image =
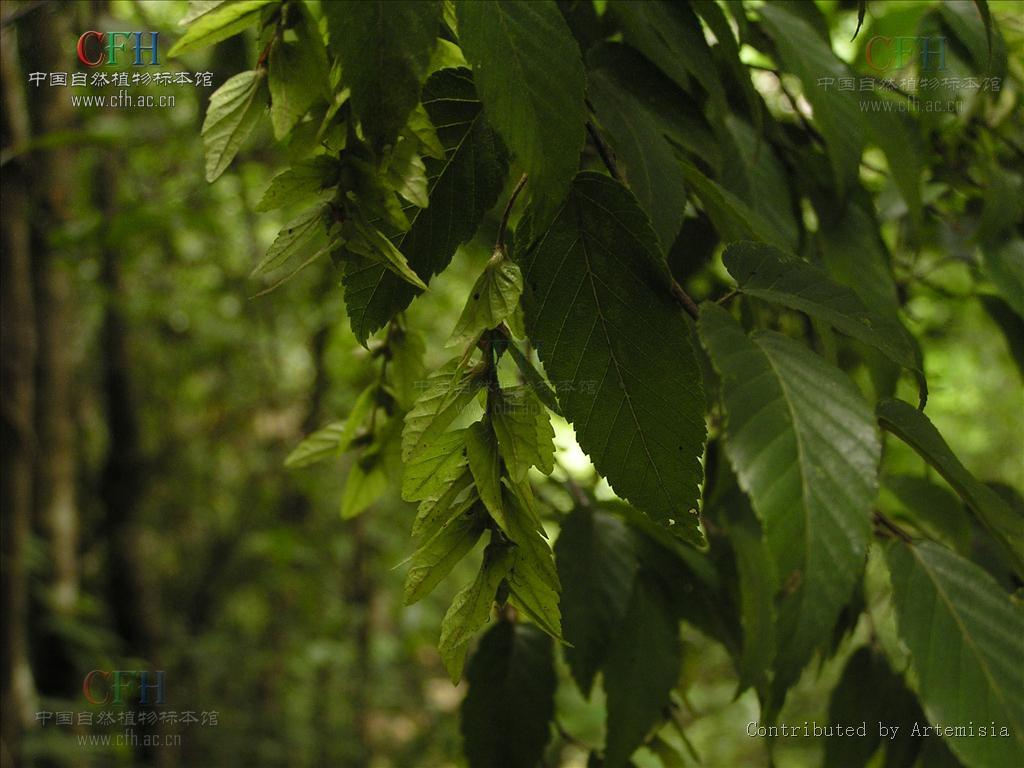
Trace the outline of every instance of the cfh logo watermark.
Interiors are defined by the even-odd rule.
[[[132,65],[136,66],[159,65],[158,43],[159,33],[155,31],[141,32],[113,31],[109,32],[87,31],[79,37],[76,50],[79,61],[88,67]],[[143,53],[148,54],[148,62],[144,58]]]
[[[946,69],[946,48],[947,38],[940,36],[874,36],[868,41],[865,51],[867,65],[878,72],[902,69],[912,62],[917,62],[921,72],[938,72]]]
[[[103,670],[95,669],[86,674],[83,680],[83,693],[88,702],[95,705],[135,703],[146,706],[151,705],[161,705],[165,703],[165,672],[161,670]]]

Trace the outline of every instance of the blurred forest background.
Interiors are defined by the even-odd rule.
[[[457,709],[464,689],[451,686],[435,650],[437,628],[456,584],[469,580],[472,566],[419,606],[400,605],[411,510],[392,490],[366,515],[343,521],[338,513],[346,461],[288,472],[282,460],[305,434],[346,412],[376,370],[349,330],[336,274],[329,262],[318,263],[266,297],[247,275],[293,210],[257,215],[253,206],[287,157],[274,147],[267,122],[218,183],[206,185],[200,128],[211,91],[256,60],[256,41],[239,35],[180,62],[165,59],[186,2],[25,2],[2,5],[3,574],[4,766],[13,765],[66,766],[446,766],[459,754]],[[1007,339],[974,291],[972,253],[956,248],[956,229],[949,227],[949,252],[917,254],[909,314],[928,346],[929,414],[969,469],[985,480],[1022,486],[1024,430],[1022,381]],[[175,94],[173,108],[104,110],[71,106],[68,88],[31,85],[29,73],[79,71],[74,45],[83,30],[158,30],[161,38],[161,71],[211,71],[212,86],[147,86],[152,93]],[[752,691],[734,700],[735,674],[723,649],[688,629],[686,735],[708,766],[764,765],[764,744],[742,733],[758,711]],[[126,732],[124,723],[81,725],[77,714],[137,708],[134,693],[124,707],[93,705],[83,695],[83,678],[92,670],[164,670],[167,711],[217,712],[216,723],[158,723],[135,731],[182,736],[176,746],[82,744],[82,735]],[[486,259],[498,223],[492,220],[409,312],[413,323],[428,334],[428,368],[438,365],[463,298]],[[828,689],[845,662],[841,653],[818,684],[805,681],[791,697],[781,720],[825,719]],[[585,703],[561,685],[558,720],[576,735],[602,727],[601,701]],[[869,33],[851,44],[854,3],[820,3],[853,60]],[[914,25],[913,3],[873,3],[867,24]],[[802,738],[778,751],[779,765],[798,767],[820,759],[821,744]],[[556,434],[563,466],[586,481],[590,469],[563,423]],[[1019,77],[1021,20],[1008,12],[999,18]],[[552,765],[582,765],[579,751],[564,737],[552,745]],[[771,106],[788,108],[767,80],[758,84]],[[39,714],[74,712],[70,726]]]

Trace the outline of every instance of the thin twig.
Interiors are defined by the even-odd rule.
[[[528,180],[528,176],[524,173],[520,178],[510,195],[503,212],[497,237],[496,248],[501,250],[504,255],[505,248],[505,239],[509,218],[517,198],[524,187]]]
[[[875,510],[873,514],[874,520],[904,542],[909,543],[913,540],[911,536],[907,532],[900,528],[879,511]]]

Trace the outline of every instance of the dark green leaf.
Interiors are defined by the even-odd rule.
[[[579,48],[553,0],[496,0],[492,2],[459,2],[456,6],[460,44],[473,69],[474,77],[488,119],[499,132],[530,179],[531,196],[550,211],[562,199],[577,168],[584,137],[584,74]]]
[[[485,120],[468,70],[443,70],[429,77],[423,89],[423,102],[446,152],[445,160],[425,159],[430,206],[412,212],[410,229],[396,240],[411,266],[424,281],[445,269],[458,246],[472,238],[483,216],[495,203],[502,188],[507,170],[506,150]],[[345,299],[353,331],[361,343],[411,302],[418,292],[379,264],[366,260],[356,260],[347,265],[344,277]],[[467,199],[465,190],[474,190]]]
[[[377,150],[393,142],[419,100],[421,83],[425,76],[441,19],[441,3],[434,0],[333,0],[322,7],[327,18],[331,48],[341,61],[343,83],[350,88],[353,107],[367,137]]]
[[[670,292],[668,270],[647,219],[630,193],[608,177],[585,172],[575,179],[569,197],[548,228],[521,257],[528,286],[524,305],[528,330],[557,392],[563,413],[574,424],[579,442],[619,495],[690,541],[701,541],[696,511],[696,490],[701,474],[699,462],[705,436],[701,374],[689,339],[690,331]]]
[[[927,416],[903,401],[892,399],[877,404],[876,412],[880,425],[909,445],[926,461],[935,468],[973,510],[981,521],[1002,545],[1019,575],[1024,575],[1024,521],[992,490],[980,482],[961,464]]]
[[[682,170],[675,160],[674,151],[663,134],[659,120],[636,95],[637,71],[646,68],[640,56],[623,45],[603,44],[592,49],[588,56],[588,93],[602,127],[614,150],[621,170],[638,201],[651,218],[652,226],[665,249],[674,241],[682,223],[686,200]]]
[[[571,646],[564,651],[573,676],[583,693],[589,696],[595,674],[602,665],[608,648],[625,614],[632,594],[638,564],[632,534],[619,518],[604,511],[576,508],[565,520],[555,546],[558,573],[562,586],[561,606],[565,639]]]
[[[841,198],[852,189],[858,177],[860,157],[863,145],[863,122],[858,106],[851,92],[828,90],[819,87],[818,80],[823,77],[853,77],[848,68],[832,51],[827,41],[827,26],[824,40],[805,19],[800,17],[800,7],[806,4],[768,4],[758,9],[775,43],[784,69],[800,77],[805,96],[812,106],[814,122],[823,135]]]
[[[503,621],[495,625],[482,639],[467,669],[469,689],[461,709],[465,753],[471,768],[535,768],[539,763],[550,736],[549,724],[554,716],[554,696],[556,684],[552,640],[531,626]]]
[[[655,724],[663,719],[669,696],[680,674],[682,649],[677,618],[663,595],[659,586],[641,573],[635,583],[629,606],[619,628],[612,636],[604,664],[604,685],[607,696],[607,734],[603,765],[607,768],[622,768]]]
[[[973,563],[930,541],[915,545],[893,542],[886,551],[892,580],[899,633],[911,651],[912,662],[918,678],[917,689],[930,722],[962,726],[971,723],[1009,729],[1008,737],[982,738],[948,738],[947,744],[966,765],[993,768],[1024,764],[1024,613],[1019,605],[1013,603],[989,575]]]
[[[862,571],[870,530],[870,511],[877,492],[877,468],[882,450],[870,411],[852,382],[842,372],[794,341],[773,332],[760,332],[749,338],[723,308],[706,302],[702,307],[699,333],[721,379],[727,419],[725,450],[740,482],[762,522],[781,584],[787,585],[779,611],[779,637],[788,638],[779,648],[775,679],[776,705],[814,651],[829,637],[842,605],[847,601]]]
[[[894,318],[869,310],[853,290],[831,280],[823,270],[767,245],[743,242],[729,245],[722,257],[725,265],[744,293],[802,311],[831,325],[838,330],[876,348],[892,360],[919,375],[919,381],[923,381],[923,373],[908,332]]]

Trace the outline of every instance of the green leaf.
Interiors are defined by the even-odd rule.
[[[425,352],[425,341],[423,335],[414,330],[393,324],[389,330],[388,344],[387,377],[389,388],[402,410],[410,409],[421,393],[419,388],[426,374],[423,359]]]
[[[290,469],[304,467],[327,458],[340,455],[347,449],[368,415],[373,404],[376,393],[376,386],[369,386],[359,395],[347,419],[333,422],[318,430],[303,440],[285,459],[284,466]]]
[[[563,197],[576,170],[583,145],[586,115],[584,103],[584,73],[579,49],[556,4],[550,0],[497,0],[488,3],[461,2],[456,5],[460,44],[473,73],[488,119],[499,132],[529,177],[531,196],[544,209],[551,210]]]
[[[730,492],[722,497],[718,504],[720,522],[725,530],[733,551],[739,584],[740,614],[743,642],[739,660],[739,691],[754,685],[763,699],[768,692],[768,674],[775,657],[777,644],[774,600],[779,586],[774,560],[764,538],[763,527],[751,508],[750,501],[733,481]]]
[[[457,515],[465,512],[479,500],[470,471],[465,471],[439,490],[437,494],[421,501],[412,528],[412,536],[417,537],[428,537],[448,520]]]
[[[473,548],[485,529],[485,516],[479,508],[473,507],[452,517],[418,548],[411,558],[410,567],[404,587],[404,605],[411,605],[429,594]]]
[[[497,201],[507,173],[507,155],[501,141],[486,122],[467,70],[443,70],[431,76],[423,87],[423,102],[445,151],[445,160],[425,159],[430,206],[412,212],[410,229],[396,240],[399,249],[405,254],[410,265],[425,282],[446,268],[458,246],[472,238],[483,216]],[[419,292],[377,263],[367,260],[356,260],[347,265],[344,277],[345,299],[354,334],[361,343],[411,302]],[[474,192],[467,198],[466,189]]]
[[[292,166],[274,177],[254,209],[259,212],[266,212],[311,199],[327,197],[332,194],[338,181],[339,164],[336,158],[325,155],[319,155],[311,159]]]
[[[554,697],[557,681],[551,640],[531,626],[502,621],[489,630],[482,639],[467,669],[469,689],[461,707],[461,727],[469,768],[534,768],[539,765],[550,734],[549,724],[554,716]]]
[[[520,371],[527,386],[533,389],[537,396],[548,409],[561,416],[561,411],[555,395],[541,373],[536,369],[532,363],[515,344],[510,344],[507,349]]]
[[[626,42],[641,52],[684,90],[690,91],[689,77],[693,77],[700,84],[719,113],[724,114],[727,110],[723,86],[717,75],[717,71],[709,47],[699,20],[689,4],[666,2],[622,2],[617,0],[611,3],[611,8],[621,23]]]
[[[269,53],[268,78],[271,100],[271,121],[276,139],[285,137],[318,99],[329,100],[329,67],[323,41],[314,21],[309,16],[302,3],[285,6],[290,13],[300,13],[301,18],[291,28],[284,31],[274,39]]]
[[[491,516],[506,533],[508,529],[502,501],[502,488],[500,480],[501,470],[497,441],[492,428],[487,421],[479,421],[470,426],[466,435],[466,448],[469,467],[480,497]]]
[[[699,199],[717,231],[724,240],[739,240],[750,239],[763,241],[784,248],[788,240],[786,233],[779,230],[774,224],[732,192],[706,176],[695,166],[680,157],[678,161],[683,170],[685,178],[689,186]]]
[[[355,114],[360,121],[366,136],[377,151],[394,141],[419,99],[422,80],[425,76],[441,19],[441,3],[433,0],[335,0],[322,6],[327,18],[330,46],[341,62],[342,82],[351,89],[351,98]]]
[[[983,198],[983,206],[976,235],[979,241],[991,247],[998,238],[1005,233],[1009,235],[1024,217],[1024,178],[1020,174],[994,166],[989,170],[987,184]],[[1006,249],[993,248],[997,252]]]
[[[369,452],[353,464],[346,478],[341,503],[341,518],[350,519],[360,514],[387,492],[390,486],[389,477],[382,464],[381,455],[376,452]]]
[[[524,479],[530,467],[534,466],[545,475],[553,471],[554,444],[554,432],[546,409],[529,387],[503,388],[490,394],[489,410],[501,454],[511,477],[516,480]]]
[[[886,660],[880,654],[868,647],[861,647],[848,659],[840,680],[833,690],[829,707],[829,722],[854,725],[867,722],[866,733],[855,738],[825,740],[825,764],[831,768],[865,768],[880,746],[885,748],[885,768],[914,765],[924,737],[910,735],[915,725],[923,723],[924,715],[914,696],[907,688],[902,678],[893,672]],[[875,722],[889,729],[884,738]]]
[[[235,35],[258,22],[263,8],[270,4],[273,0],[240,0],[237,2],[225,3],[198,8],[186,15],[182,22],[188,25],[188,29],[168,52],[168,57],[176,57],[193,50],[216,43]]]
[[[558,573],[562,586],[561,608],[565,640],[572,646],[565,650],[566,660],[581,691],[589,697],[595,675],[605,659],[608,648],[624,617],[632,595],[638,566],[634,540],[629,530],[618,517],[603,511],[577,507],[565,520],[555,546]]]
[[[877,349],[898,364],[918,374],[919,384],[924,388],[923,375],[916,351],[908,333],[895,318],[869,310],[853,290],[831,280],[826,272],[770,246],[756,243],[742,242],[728,245],[723,256],[725,265],[744,293],[798,310],[832,325],[835,329]]]
[[[324,207],[319,205],[303,212],[287,223],[279,232],[265,255],[250,273],[251,277],[275,271],[303,252],[322,250],[328,243],[326,228],[324,224]]]
[[[345,222],[354,226],[354,233],[349,236],[345,242],[346,248],[372,262],[380,264],[413,287],[425,291],[427,286],[408,262],[405,256],[390,239],[368,222],[357,217]]]
[[[898,630],[909,649],[918,680],[917,689],[929,722],[954,725],[995,723],[996,728],[1008,728],[1008,738],[948,738],[947,745],[970,768],[998,768],[1024,763],[1024,611],[1012,602],[989,575],[973,563],[931,542],[915,545],[893,542],[886,552],[892,580]]]
[[[540,522],[527,506],[513,493],[506,491],[503,495],[503,507],[506,512],[506,523],[508,536],[516,545],[514,562],[508,578],[511,602],[547,633],[560,640],[562,636],[559,597],[560,586],[550,547],[542,534]]]
[[[260,94],[265,94],[265,70],[250,70],[236,75],[228,80],[212,94],[202,129],[202,134],[206,159],[206,181],[213,182],[225,171],[258,121],[266,105]]]
[[[449,341],[449,345],[466,342],[476,338],[485,330],[495,328],[513,313],[518,305],[523,289],[523,278],[519,266],[513,261],[505,257],[500,250],[495,252],[471,290],[470,294]]]
[[[603,766],[607,768],[623,768],[654,725],[663,719],[669,696],[680,675],[682,649],[677,618],[657,584],[642,572],[636,581],[626,614],[611,639],[604,665],[604,686],[607,696],[607,733]]]
[[[498,587],[506,577],[513,563],[514,553],[511,548],[491,544],[485,550],[482,564],[474,582],[456,594],[443,620],[438,648],[446,668],[453,682],[457,683],[461,677],[468,644],[474,633],[488,620]]]
[[[850,70],[832,51],[825,39],[818,35],[809,22],[799,16],[799,8],[791,4],[776,5],[767,4],[758,9],[767,31],[774,40],[784,70],[796,74],[802,82],[804,95],[813,108],[813,120],[824,138],[830,163],[833,169],[840,198],[853,189],[858,179],[860,158],[863,147],[863,121],[855,99],[851,92],[822,89],[818,85],[818,79],[824,77],[843,78],[852,77]]]
[[[1024,379],[1024,315],[1018,314],[1012,309],[1008,303],[996,296],[985,295],[979,297],[983,306],[988,314],[1002,332],[1010,355],[1016,365],[1020,374]]]
[[[425,208],[429,205],[428,186],[424,162],[416,152],[418,148],[418,141],[401,137],[396,145],[389,154],[385,175],[388,182],[397,193],[407,201],[420,208]]]
[[[701,454],[705,438],[704,403],[700,370],[690,342],[690,329],[670,294],[669,274],[646,217],[628,190],[609,178],[595,173],[581,173],[549,228],[520,256],[528,287],[524,305],[528,329],[558,395],[564,416],[574,425],[579,443],[620,496],[691,542],[701,541],[696,513]]]
[[[880,235],[879,224],[870,210],[857,201],[850,201],[840,218],[823,216],[818,234],[822,263],[834,280],[854,290],[867,307],[880,314],[895,316],[899,306],[896,285],[890,269],[890,256]]]
[[[706,302],[701,308],[700,335],[720,376],[727,418],[725,450],[741,486],[761,519],[781,584],[790,585],[780,605],[778,636],[788,640],[779,647],[775,676],[776,705],[815,649],[829,637],[841,608],[849,598],[863,568],[870,531],[870,512],[877,493],[877,468],[882,450],[870,410],[851,381],[841,372],[793,340],[772,332],[760,332],[749,338],[723,308]]]
[[[1016,238],[997,246],[989,246],[984,249],[984,261],[986,270],[998,292],[1020,317],[1024,320],[1024,239]]]
[[[898,500],[900,507],[892,513],[897,520],[906,519],[920,531],[963,554],[969,553],[972,536],[970,519],[960,499],[948,490],[926,478],[910,475],[897,475],[884,478],[883,486]]]
[[[638,201],[649,216],[661,244],[666,248],[674,241],[682,223],[686,202],[683,173],[665,136],[658,118],[650,112],[637,93],[636,84],[650,69],[637,54],[622,44],[601,44],[593,48],[588,55],[588,93],[606,135],[615,151],[617,161]]]
[[[444,432],[406,462],[402,482],[402,498],[406,501],[420,501],[434,497],[461,475],[467,463],[466,452],[466,429]]]
[[[425,389],[405,418],[405,425],[402,438],[402,459],[407,462],[426,449],[440,436],[475,396],[482,384],[480,377],[473,371],[466,371],[460,365],[458,359],[454,359],[433,373],[427,380]]]
[[[881,426],[912,447],[921,457],[938,471],[975,513],[980,520],[1000,543],[1009,557],[1018,575],[1024,576],[1024,522],[997,493],[977,480],[960,462],[927,416],[903,401],[891,399],[879,403],[876,408],[876,415]]]

